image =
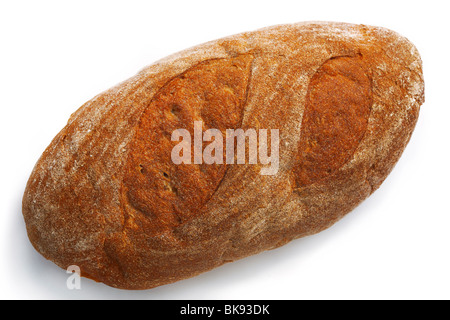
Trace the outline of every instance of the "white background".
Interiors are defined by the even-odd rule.
[[[450,70],[448,59],[450,51],[447,1],[257,1],[13,1],[0,1],[0,88],[1,118],[0,197],[0,298],[7,299],[354,299],[450,299],[450,220],[449,125],[450,113],[449,90]],[[27,179],[36,161],[55,135],[66,123],[71,113],[95,95],[130,77],[147,65],[174,52],[220,37],[273,25],[311,20],[340,21],[387,27],[404,35],[416,45],[423,58],[426,89],[426,100],[410,143],[396,167],[378,191],[334,226],[319,234],[294,241],[283,247],[232,263],[191,279],[145,291],[126,291],[116,289],[82,278],[81,290],[68,290],[66,286],[67,273],[36,253],[28,240],[21,212],[21,200]]]

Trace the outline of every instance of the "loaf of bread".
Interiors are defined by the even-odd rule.
[[[79,108],[41,156],[29,179],[23,199],[23,213],[30,241],[38,252],[64,269],[71,265],[79,266],[82,276],[122,289],[147,289],[185,279],[241,258],[281,246],[294,239],[317,233],[331,226],[375,191],[393,168],[411,137],[424,97],[422,65],[418,51],[407,39],[385,28],[330,22],[310,22],[270,27],[209,42],[172,55],[150,65],[133,77],[98,95]],[[244,144],[244,161],[238,161],[238,147],[225,151],[228,131],[258,132],[257,157],[253,157],[250,135]],[[203,138],[203,145],[187,144],[182,134]],[[202,153],[214,142],[213,162],[202,157]],[[263,161],[264,149],[270,161]]]

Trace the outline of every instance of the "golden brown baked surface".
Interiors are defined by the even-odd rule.
[[[127,289],[146,289],[191,277],[237,259],[280,246],[294,239],[317,233],[331,226],[377,189],[392,169],[411,137],[425,95],[420,55],[408,40],[394,32],[383,28],[330,22],[311,22],[270,27],[205,43],[155,62],[130,79],[98,95],[79,108],[41,156],[29,179],[23,199],[23,213],[31,243],[44,256],[63,268],[78,264],[82,275],[115,287]],[[193,135],[193,121],[203,121],[203,130],[214,128],[225,134],[226,129],[279,129],[279,169],[275,175],[260,175],[261,164],[173,164],[170,151],[179,142],[170,140],[173,130],[184,128]]]

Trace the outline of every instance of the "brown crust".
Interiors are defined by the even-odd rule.
[[[424,89],[420,57],[414,46],[404,37],[383,28],[328,22],[312,22],[277,26],[212,41],[173,55],[151,65],[132,78],[93,98],[75,112],[38,161],[28,181],[23,200],[23,212],[30,241],[41,254],[63,268],[75,264],[81,268],[82,275],[123,289],[146,289],[191,277],[231,261],[282,245],[291,240],[318,232],[332,225],[377,189],[395,165],[412,134],[424,96]],[[231,128],[280,129],[280,161],[277,175],[260,175],[261,165],[174,165],[169,158],[173,142],[167,137],[175,127],[193,130],[192,120],[202,120],[207,127],[223,130]]]
[[[199,209],[208,201],[224,177],[226,170],[226,164],[174,164],[171,159],[171,151],[178,141],[171,141],[171,133],[178,129],[187,129],[193,138],[193,125],[194,121],[202,121],[203,131],[211,128],[218,129],[225,135],[225,129],[240,128],[252,56],[247,54],[229,59],[217,59],[204,61],[171,80],[159,91],[144,112],[130,146],[124,179],[124,191],[127,195],[130,206],[134,207],[132,211],[146,214],[152,225],[146,231],[148,235],[160,233],[187,221],[198,213]]]
[[[334,57],[326,61],[318,70],[311,79],[307,92],[305,110],[302,123],[301,137],[299,145],[299,155],[294,172],[296,176],[296,184],[299,188],[313,183],[327,177],[349,161],[366,131],[372,103],[372,83],[365,69],[365,63],[361,54],[354,57]]]

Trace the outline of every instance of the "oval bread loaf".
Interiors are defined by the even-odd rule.
[[[424,88],[421,59],[416,49],[408,40],[394,32],[383,28],[330,22],[311,22],[270,27],[209,42],[170,56],[149,66],[130,79],[94,97],[75,112],[38,161],[27,184],[23,200],[23,212],[30,241],[41,254],[63,268],[73,265],[80,266],[81,275],[122,289],[146,289],[185,279],[232,261],[283,245],[294,239],[317,233],[331,226],[376,190],[392,169],[411,137],[424,97]],[[216,157],[212,163],[200,158],[189,161],[189,150],[195,158],[195,144],[182,150],[185,161],[176,163],[172,154],[182,139],[174,139],[174,132],[180,129],[194,139],[196,122],[201,124],[200,139],[210,129],[214,129],[217,151],[228,146],[217,139],[219,132],[225,137],[229,130],[268,130],[267,156],[272,153],[272,163],[250,160],[250,137],[244,163],[235,162],[236,150],[230,152],[232,162]],[[261,173],[276,163],[275,170]],[[263,150],[262,138],[256,150]],[[207,142],[199,149],[206,152]],[[270,140],[278,132],[278,140]]]

